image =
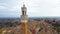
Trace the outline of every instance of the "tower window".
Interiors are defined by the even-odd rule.
[[[24,11],[22,11],[23,16],[24,15]]]

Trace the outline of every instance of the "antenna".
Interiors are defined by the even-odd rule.
[[[24,2],[23,3],[24,5]]]
[[[23,2],[23,4],[25,4],[25,0]]]
[[[23,1],[23,7],[25,7],[25,1]]]

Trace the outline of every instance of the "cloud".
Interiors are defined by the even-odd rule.
[[[0,6],[0,9],[8,9],[6,7],[2,6]]]
[[[51,16],[53,15],[51,14],[56,15],[52,12],[56,11],[56,1],[54,0],[32,0],[29,2],[31,3],[27,5],[30,7],[27,8],[30,10],[28,10],[30,13],[31,14],[27,13],[32,16]],[[29,8],[30,8],[31,9],[29,9]],[[32,15],[32,14],[33,14],[34,15]]]
[[[9,14],[12,14],[10,16],[14,15],[15,16],[17,14],[18,15],[18,14],[21,15],[21,14],[18,13],[21,13],[21,7],[22,7],[23,3],[24,2],[27,8],[27,13],[29,16],[60,16],[60,12],[59,12],[60,11],[60,0],[0,0],[0,13],[2,13],[2,14],[0,14],[0,15],[5,15],[8,14],[9,15]],[[5,14],[3,14],[4,12]],[[7,13],[7,12],[9,12]],[[8,14],[8,13],[10,13]],[[2,12],[1,12],[2,11]],[[18,17],[19,17],[19,16]]]

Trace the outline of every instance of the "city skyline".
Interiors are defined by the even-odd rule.
[[[27,13],[29,17],[39,17],[43,16],[44,17],[49,16],[47,17],[51,16],[49,17],[54,16],[59,16],[60,18],[60,11],[59,13],[60,9],[59,11],[60,7],[60,1],[58,0],[0,0],[0,17],[20,17],[21,13],[21,8],[23,4],[23,1],[27,8]]]

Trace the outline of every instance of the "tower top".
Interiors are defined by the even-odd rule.
[[[25,7],[25,1],[23,1],[23,7]]]
[[[23,10],[27,8],[26,7],[24,3],[22,8]]]
[[[23,7],[25,7],[25,4],[23,4]]]
[[[26,9],[25,2],[26,1],[23,1],[23,7],[25,7]]]

